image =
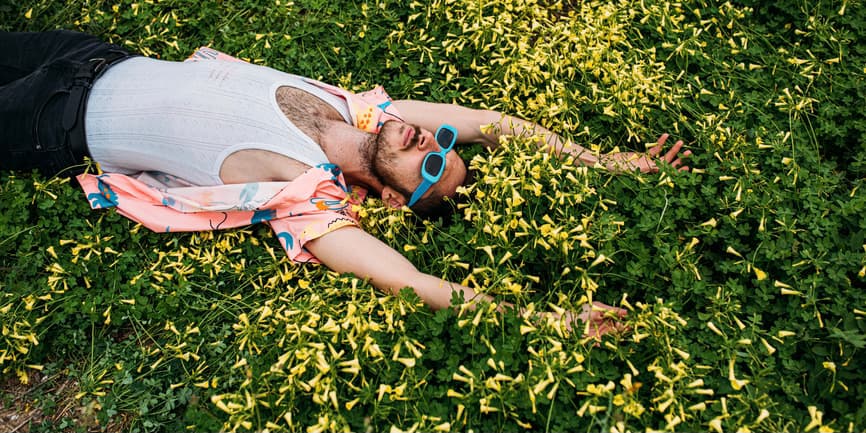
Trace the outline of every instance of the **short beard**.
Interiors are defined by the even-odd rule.
[[[375,165],[375,159],[379,149],[378,134],[368,134],[365,141],[360,144],[359,151],[362,168],[365,172],[371,173],[381,184],[382,180]]]
[[[413,192],[405,188],[401,179],[396,178],[393,171],[388,168],[394,166],[394,157],[392,153],[388,151],[387,144],[381,141],[384,135],[380,129],[380,133],[372,136],[362,145],[361,153],[365,159],[364,164],[368,167],[371,174],[384,186],[388,186],[401,194],[408,200],[412,196]],[[420,132],[419,128],[415,127],[416,133],[414,140],[418,139]]]

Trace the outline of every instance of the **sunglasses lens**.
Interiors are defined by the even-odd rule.
[[[432,153],[428,155],[425,159],[424,164],[424,170],[429,176],[435,177],[439,176],[444,164],[444,157],[439,154]]]
[[[455,137],[455,133],[450,129],[446,128],[442,128],[437,131],[436,140],[440,147],[444,149],[450,148],[453,144]]]

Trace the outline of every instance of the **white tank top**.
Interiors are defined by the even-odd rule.
[[[329,161],[320,146],[295,126],[281,111],[276,101],[276,89],[281,86],[289,86],[309,92],[332,106],[351,124],[346,100],[315,86],[314,80],[247,63],[216,60],[202,60],[191,62],[172,62],[140,57],[135,57],[116,64],[95,82],[88,99],[85,123],[87,145],[91,155],[104,171],[129,174],[142,171],[159,171],[182,178],[196,185],[206,186],[222,184],[219,174],[223,161],[234,152],[247,149],[265,150],[277,153],[311,166]]]

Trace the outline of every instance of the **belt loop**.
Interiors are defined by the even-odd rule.
[[[88,92],[90,85],[80,84],[76,82],[71,88],[62,119],[62,126],[66,131],[70,131],[75,125],[78,120],[78,115],[80,107],[83,105],[83,100]]]

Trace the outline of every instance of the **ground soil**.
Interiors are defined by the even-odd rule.
[[[107,426],[100,426],[95,415],[96,410],[93,404],[85,404],[74,397],[78,391],[78,384],[70,378],[63,375],[48,376],[38,371],[30,371],[26,385],[18,377],[10,377],[0,382],[0,432],[9,433],[28,433],[36,426],[55,426],[65,419],[72,422],[66,431],[80,430],[93,431],[124,431],[131,417],[127,415],[119,415]]]

